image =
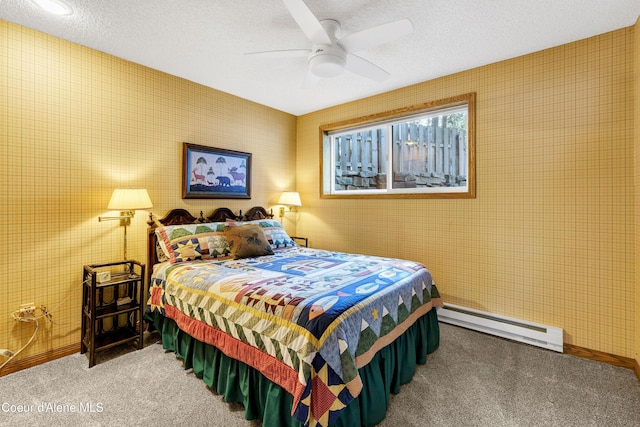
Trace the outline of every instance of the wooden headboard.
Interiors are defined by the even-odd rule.
[[[212,214],[204,218],[202,210],[197,218],[186,210],[181,208],[170,210],[164,217],[157,219],[151,212],[149,215],[147,237],[147,264],[146,268],[147,274],[146,282],[149,286],[153,270],[153,265],[157,263],[157,241],[155,231],[158,226],[167,225],[175,225],[214,222],[237,221],[247,221],[273,218],[272,211],[268,212],[261,205],[250,208],[244,215],[241,209],[237,215],[231,209],[223,207],[215,209]]]

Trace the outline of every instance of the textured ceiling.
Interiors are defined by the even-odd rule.
[[[416,28],[412,34],[357,54],[392,73],[386,81],[375,82],[346,71],[335,78],[323,79],[312,89],[303,89],[302,84],[307,65],[306,58],[288,58],[272,59],[243,55],[249,52],[268,50],[310,48],[310,43],[280,0],[65,0],[75,12],[69,16],[52,16],[41,10],[30,0],[0,0],[0,18],[159,70],[296,115],[302,114],[479,66],[514,57],[633,25],[640,14],[640,1],[636,0],[343,0],[304,0],[318,19],[333,18],[341,23],[341,36],[402,18],[409,18]]]

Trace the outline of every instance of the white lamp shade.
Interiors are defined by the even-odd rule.
[[[280,197],[278,204],[289,206],[302,206],[300,197],[298,192],[283,192]]]
[[[112,210],[119,210],[123,211],[127,210],[131,211],[138,210],[151,209],[153,206],[147,191],[146,189],[115,189],[108,205],[107,209]]]

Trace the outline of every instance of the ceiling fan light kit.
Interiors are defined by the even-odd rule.
[[[335,45],[315,45],[313,51],[308,60],[309,70],[317,76],[323,78],[328,78],[335,77],[342,73],[346,65],[346,52]]]
[[[347,55],[344,49],[336,43],[335,44],[340,29],[340,25],[337,21],[330,19],[319,21],[319,23],[330,40],[331,44],[323,43],[317,43],[313,45],[308,61],[309,71],[321,78],[328,78],[335,77],[342,73],[347,63]]]

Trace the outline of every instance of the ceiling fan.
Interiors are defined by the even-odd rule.
[[[389,72],[353,53],[371,48],[383,43],[391,41],[413,32],[413,23],[408,19],[403,19],[384,24],[344,36],[339,38],[340,25],[338,21],[332,19],[318,20],[302,0],[282,0],[294,19],[312,44],[311,48],[282,50],[247,53],[247,55],[256,55],[275,58],[300,57],[307,56],[308,68],[303,84],[303,88],[309,88],[315,85],[320,78],[329,78],[339,76],[344,69],[364,77],[377,81],[383,81],[389,76]]]

